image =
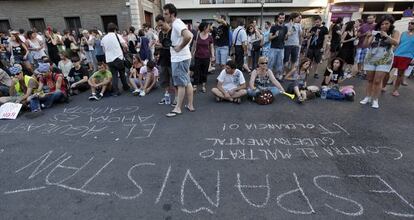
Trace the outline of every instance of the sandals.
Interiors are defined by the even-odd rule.
[[[201,90],[203,92],[201,93],[206,93],[206,87],[203,86]]]
[[[186,109],[190,112],[194,112],[197,110],[193,109],[190,109],[188,105],[185,105],[185,109]]]
[[[235,98],[234,100],[233,98],[233,103],[240,104],[241,103],[241,99],[239,98]]]

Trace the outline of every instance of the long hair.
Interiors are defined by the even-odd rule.
[[[330,62],[330,66],[333,70],[333,64],[337,59],[340,63],[340,65],[338,69],[339,71],[343,70],[344,64],[345,66],[345,61],[339,57],[337,57],[331,60],[333,61]]]
[[[303,66],[306,62],[310,62],[312,61],[308,58],[306,57],[302,59],[299,65],[299,72],[302,68]],[[310,69],[310,64],[309,67]]]
[[[355,23],[355,21],[351,21],[347,22],[345,27],[345,31],[352,31],[354,27]]]
[[[382,23],[385,21],[389,21],[390,23],[390,27],[388,31],[387,30],[387,34],[391,35],[394,31],[395,27],[394,24],[395,20],[393,16],[389,15],[383,15],[378,23],[376,24],[375,29],[377,31],[379,31],[381,28]]]

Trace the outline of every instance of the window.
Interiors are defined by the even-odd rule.
[[[368,12],[372,11],[372,12],[376,11],[380,11],[380,12],[384,11],[385,7],[385,4],[383,3],[365,3],[364,6],[364,12]]]
[[[9,29],[11,29],[10,25],[9,20],[0,20],[0,32],[7,33]]]
[[[109,23],[114,23],[118,26],[117,16],[115,15],[108,15],[106,16],[101,16],[104,32],[108,33],[107,32],[109,31],[107,31],[107,27]]]
[[[414,3],[410,2],[396,2],[394,5],[394,11],[403,11],[409,8],[410,6],[411,8],[411,10],[414,6]]]
[[[73,30],[78,31],[80,27],[81,28],[82,28],[80,18],[78,17],[65,17],[66,27],[68,30],[73,31]]]
[[[45,22],[43,18],[32,18],[34,19],[29,19],[30,24],[31,28],[36,28],[38,32],[43,32],[46,28]]]

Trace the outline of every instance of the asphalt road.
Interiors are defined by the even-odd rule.
[[[401,88],[401,97],[395,99],[388,91],[380,99],[381,108],[377,110],[357,103],[363,96],[363,81],[355,79],[347,82],[356,85],[357,95],[355,102],[340,102],[317,99],[299,105],[280,95],[272,105],[262,106],[246,101],[240,105],[229,103],[215,103],[212,94],[196,94],[195,102],[196,112],[192,113],[185,110],[183,115],[170,119],[164,116],[172,108],[157,104],[163,92],[159,90],[141,98],[126,93],[119,97],[105,98],[98,102],[88,102],[86,93],[75,97],[71,103],[57,106],[45,112],[43,116],[28,120],[24,115],[13,121],[0,121],[0,219],[234,219],[403,219],[414,216],[414,158],[413,133],[414,123],[412,112],[414,108],[413,81],[409,81],[410,86]],[[209,89],[214,82],[214,76],[210,76]]]

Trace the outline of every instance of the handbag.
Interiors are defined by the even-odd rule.
[[[129,61],[129,57],[127,53],[125,53],[124,48],[123,50],[122,44],[121,44],[119,39],[117,33],[114,33],[118,41],[120,48],[123,53],[124,58],[123,61],[126,68],[129,69],[132,67],[132,63],[130,59]]]
[[[252,43],[252,50],[255,51],[260,51],[261,47],[261,40],[259,40]]]
[[[235,54],[235,46],[237,45],[235,45],[237,41],[239,33],[240,33],[241,29],[242,28],[240,28],[237,33],[235,37],[235,39],[233,39],[232,45],[230,51],[230,56],[234,56]]]
[[[192,54],[193,54],[190,64],[190,71],[194,71],[195,63],[195,57],[194,57],[196,50],[197,43],[199,35],[199,32],[196,37],[196,40],[193,42],[192,51],[193,49]]]
[[[270,90],[262,90],[257,96],[255,99],[257,104],[262,105],[267,105],[272,103],[274,99],[274,97]]]

